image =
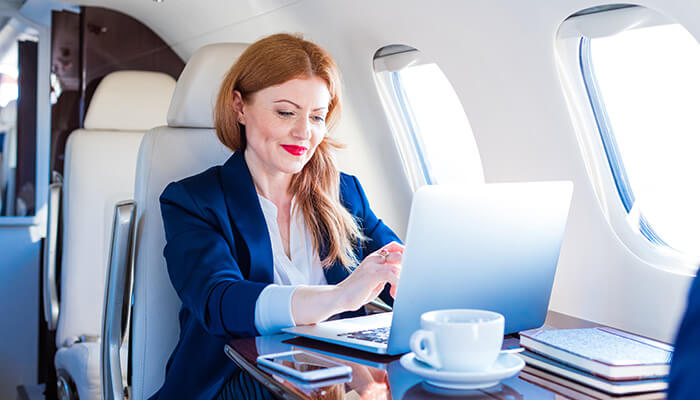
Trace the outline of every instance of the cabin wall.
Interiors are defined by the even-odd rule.
[[[2,226],[0,231],[0,290],[3,301],[0,301],[0,399],[16,399],[16,386],[23,383],[32,384],[37,381],[39,297],[39,265],[40,243],[36,229],[25,226]]]
[[[14,399],[17,395],[17,386],[23,384],[37,384],[39,303],[39,268],[41,249],[41,239],[45,236],[46,226],[48,178],[49,137],[50,115],[49,97],[50,53],[49,29],[43,23],[50,14],[47,8],[41,10],[31,9],[27,16],[18,12],[7,11],[15,18],[39,32],[37,86],[36,98],[47,100],[37,102],[36,139],[36,180],[35,215],[30,217],[0,217],[0,224],[0,322],[0,399]],[[32,7],[37,3],[33,0],[29,0],[25,5]],[[48,7],[53,1],[44,1],[43,7]]]
[[[359,176],[378,215],[403,236],[410,204],[411,195],[373,79],[372,58],[375,49],[395,43],[416,47],[438,63],[455,87],[472,126],[488,182],[523,181],[565,179],[575,183],[575,192],[551,302],[551,309],[668,341],[672,340],[685,304],[686,293],[691,277],[669,272],[638,259],[623,246],[603,216],[586,171],[558,75],[555,42],[557,27],[568,15],[585,8],[606,3],[598,0],[470,0],[443,0],[437,4],[420,0],[287,1],[269,0],[251,4],[205,0],[195,9],[181,2],[157,3],[133,0],[102,0],[83,3],[113,8],[136,17],[154,29],[185,59],[203,44],[225,41],[253,41],[262,36],[280,31],[299,32],[327,48],[336,58],[344,77],[346,93],[343,119],[335,134],[349,146],[339,157],[342,168]],[[656,9],[679,21],[700,40],[700,3],[683,0],[643,0],[636,3]]]

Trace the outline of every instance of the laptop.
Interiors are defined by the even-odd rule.
[[[505,334],[539,327],[544,324],[573,190],[572,182],[551,182],[500,183],[471,186],[422,186],[414,195],[407,231],[401,274],[392,312],[282,329],[288,333],[380,354],[396,355],[410,351],[409,340],[412,333],[420,328],[421,313],[438,309],[467,308],[491,310],[505,315]]]

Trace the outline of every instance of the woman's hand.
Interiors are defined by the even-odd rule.
[[[344,280],[336,285],[327,285],[299,286],[292,295],[291,304],[292,317],[296,325],[303,325],[316,323],[341,312],[358,309],[377,297],[387,283],[391,284],[390,295],[395,296],[399,277],[404,246],[396,242],[391,242],[379,250],[367,256],[357,268]]]
[[[340,297],[341,307],[347,310],[354,310],[358,309],[377,297],[387,283],[391,284],[390,295],[395,296],[401,269],[401,263],[404,246],[396,242],[391,242],[368,256],[359,265],[346,279],[336,285]]]

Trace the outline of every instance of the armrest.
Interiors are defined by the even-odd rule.
[[[61,199],[62,183],[54,183],[49,186],[48,215],[47,234],[43,249],[44,269],[42,278],[43,282],[43,306],[44,316],[49,330],[54,331],[57,327],[59,309],[56,280],[56,253],[58,233],[59,218],[61,207]]]
[[[377,298],[371,301],[364,306],[368,314],[373,314],[385,312],[391,312],[393,308],[382,301],[382,300],[377,297]]]
[[[136,205],[134,201],[124,201],[116,204],[115,210],[106,286],[105,303],[101,338],[101,367],[102,395],[104,399],[124,399],[124,391],[120,355],[120,348],[125,339],[128,325],[133,285],[133,258],[132,260],[135,227]]]

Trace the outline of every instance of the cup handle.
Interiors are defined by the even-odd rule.
[[[413,333],[410,339],[410,347],[411,349],[418,359],[430,365],[436,369],[441,369],[442,365],[437,355],[435,348],[435,336],[433,332],[428,330],[419,329]]]

